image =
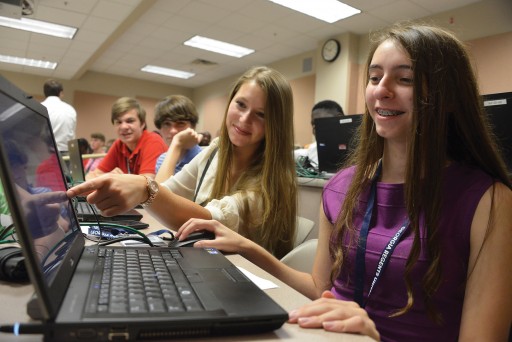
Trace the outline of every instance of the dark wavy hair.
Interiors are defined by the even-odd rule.
[[[366,67],[366,85],[369,79],[368,67],[378,46],[385,41],[392,41],[407,52],[411,60],[414,73],[412,125],[408,147],[407,164],[404,187],[406,207],[414,237],[413,243],[405,268],[405,278],[408,300],[407,304],[391,316],[403,314],[410,310],[414,302],[410,275],[420,253],[420,215],[424,214],[424,222],[427,232],[427,248],[430,264],[422,283],[428,312],[435,321],[441,321],[430,301],[441,283],[441,258],[437,232],[440,213],[442,173],[447,161],[455,161],[478,168],[510,187],[511,183],[484,110],[475,75],[466,49],[462,42],[446,30],[434,26],[404,23],[400,23],[373,35]],[[347,229],[352,237],[350,244],[354,243],[353,215],[361,194],[369,185],[383,152],[384,141],[377,133],[367,107],[357,137],[357,147],[345,165],[356,165],[356,172],[335,224],[335,235],[339,241],[335,246],[340,246]],[[344,261],[345,250],[330,249],[331,254],[335,260],[331,275],[333,280],[338,276]]]

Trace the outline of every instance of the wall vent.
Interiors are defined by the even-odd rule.
[[[302,72],[306,73],[307,72],[311,72],[313,68],[312,63],[312,59],[311,57],[303,59],[303,63]]]

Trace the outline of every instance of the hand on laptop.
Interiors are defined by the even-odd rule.
[[[195,243],[193,247],[201,247],[199,248],[211,247],[225,252],[240,253],[244,246],[255,243],[237,233],[215,220],[208,220],[193,218],[190,219],[180,227],[175,236],[179,240],[183,240],[191,233],[204,230],[209,231],[214,233],[216,237],[212,240],[202,240]]]
[[[80,195],[84,196],[87,195],[87,201],[92,204],[95,204],[103,216],[115,216],[123,213],[135,207],[147,199],[146,183],[146,179],[140,175],[120,174],[108,173],[70,188],[67,192],[67,196],[71,198]]]

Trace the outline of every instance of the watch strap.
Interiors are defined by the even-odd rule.
[[[148,197],[145,201],[141,203],[141,206],[146,207],[147,207],[152,204],[152,203],[156,197],[158,192],[158,190],[156,191],[153,190],[151,185],[154,180],[148,176],[144,175],[142,175],[146,180],[146,190],[147,188]]]

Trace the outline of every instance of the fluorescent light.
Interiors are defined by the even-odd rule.
[[[49,35],[61,38],[73,39],[74,36],[77,30],[77,28],[60,25],[37,20],[29,19],[28,18],[14,19],[0,16],[0,26],[3,26],[27,31]]]
[[[158,74],[166,76],[174,77],[178,78],[187,79],[192,77],[196,75],[193,73],[178,70],[167,68],[151,65],[147,65],[142,68],[141,67],[141,71]]]
[[[208,38],[200,36],[194,36],[194,37],[185,42],[184,41],[184,45],[190,46],[218,53],[240,58],[249,54],[253,53],[255,50],[250,49],[232,44]]]
[[[345,4],[336,0],[317,0],[313,1],[309,0],[268,0],[270,1],[283,6],[300,12],[305,14],[327,22],[332,23],[359,13],[361,12],[360,10]]]
[[[12,56],[2,55],[0,55],[0,62],[15,64],[33,67],[48,69],[54,69],[57,67],[57,63],[48,61],[31,59],[24,58]]]

